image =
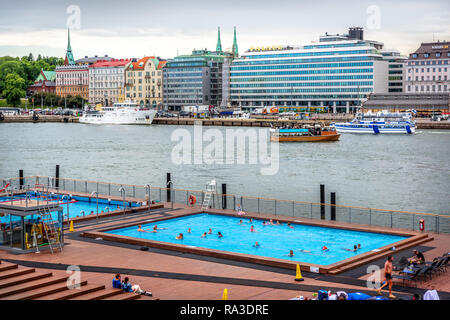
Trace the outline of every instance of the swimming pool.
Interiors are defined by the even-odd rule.
[[[53,194],[47,194],[32,192],[28,192],[28,198],[35,201],[38,197],[42,203],[46,203],[48,195],[49,202],[56,203],[59,198],[60,205],[63,209],[63,215],[64,219],[68,219],[97,213],[97,201],[96,197],[87,197]],[[120,201],[98,198],[98,213],[119,210],[123,210],[124,205],[123,201]],[[0,199],[0,203],[4,202],[6,204],[10,204],[11,197],[7,196],[2,196]],[[137,207],[141,205],[138,203],[125,201],[125,207]],[[13,196],[13,201],[16,200],[25,199],[25,194],[21,194]],[[0,222],[5,222],[1,220],[7,217],[0,217]]]
[[[405,239],[408,237],[394,235],[298,224],[292,224],[293,228],[288,227],[286,223],[279,225],[262,225],[263,220],[253,218],[253,224],[246,218],[204,213],[191,215],[142,225],[142,228],[151,231],[156,223],[158,228],[165,228],[155,233],[137,232],[137,226],[128,227],[105,231],[108,234],[152,240],[195,247],[219,250],[236,253],[247,254],[271,258],[281,259],[293,262],[302,262],[311,264],[327,266],[394,243]],[[344,249],[353,249],[354,244],[361,244],[361,249],[355,252]],[[181,240],[174,239],[179,233],[183,233],[185,239]],[[211,227],[212,233],[203,238],[201,236],[204,232],[208,232]],[[288,256],[290,249],[295,253],[293,257]],[[256,232],[250,232],[250,227],[253,225]],[[221,239],[217,235],[219,231],[224,235]],[[329,251],[322,251],[323,246],[327,247]],[[261,246],[254,247],[256,240]],[[191,233],[186,232],[191,227]]]

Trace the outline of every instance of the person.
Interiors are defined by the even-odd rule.
[[[389,298],[393,298],[392,299],[396,298],[392,293],[392,272],[393,268],[392,263],[394,258],[392,257],[394,256],[388,256],[384,266],[385,282],[379,289],[377,289],[378,294],[381,295],[381,291],[384,287],[388,285],[389,287]]]
[[[242,224],[244,222],[241,220],[240,219],[239,224]]]
[[[136,285],[131,285],[131,284],[128,277],[125,277],[124,281],[122,283],[122,290],[125,292],[133,292],[137,294],[143,294],[148,296],[152,296],[152,293],[150,292],[146,292],[146,291],[141,289],[139,285],[135,284]]]
[[[219,230],[218,234],[218,238],[222,238],[223,236]]]
[[[213,229],[209,228],[208,234],[212,234],[212,230]]]
[[[91,210],[90,215],[94,215],[94,212],[95,211]]]
[[[201,237],[204,238],[208,235],[206,234],[208,233],[204,232]]]
[[[266,222],[264,220],[262,223],[263,226],[266,226]]]
[[[189,227],[187,232],[190,233],[191,233],[191,228]]]
[[[343,249],[347,251],[351,251],[354,252],[358,250],[357,248],[357,244],[356,246],[355,244],[353,249],[343,248]]]
[[[250,223],[253,223],[253,218],[250,218]]]
[[[359,250],[361,249],[361,245],[359,243],[357,246],[358,251]]]
[[[256,229],[255,231],[253,224],[250,229],[250,232],[256,232]]]
[[[322,249],[322,251],[328,251],[329,249],[325,246],[323,246]]]
[[[120,274],[116,274],[115,278],[112,280],[112,284],[113,288],[122,289],[121,281],[121,277]]]
[[[279,225],[281,224],[279,221],[278,219],[276,224]]]
[[[415,255],[416,256],[412,258],[410,262],[414,264],[423,264],[425,262],[425,258],[422,252],[421,252],[416,249],[414,249],[413,252]]]
[[[127,277],[125,277],[124,281],[122,283],[122,290],[125,292],[131,292],[133,291],[131,287],[131,283],[129,282],[129,278]]]
[[[288,255],[289,257],[293,257],[294,255],[293,250],[290,250],[289,254]]]
[[[180,234],[175,238],[178,240],[183,240],[183,234],[182,233],[178,233]]]
[[[269,225],[274,225],[273,220],[271,218],[269,223],[271,224]]]
[[[253,246],[253,247],[258,248],[260,245],[257,240],[254,245]]]
[[[293,228],[295,227],[291,226],[290,222],[288,222],[287,225],[289,228]]]
[[[143,229],[141,225],[139,225],[138,228],[138,232],[150,232],[148,231],[144,229]]]

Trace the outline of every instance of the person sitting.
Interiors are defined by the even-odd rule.
[[[219,230],[218,234],[218,238],[222,238],[223,236]]]
[[[131,285],[131,284],[128,277],[125,277],[124,281],[122,283],[122,290],[125,292],[133,292],[137,294],[141,294],[149,296],[153,296],[151,292],[146,292],[146,291],[141,289],[139,285],[135,284],[136,285]]]
[[[115,278],[112,280],[112,284],[113,288],[122,289],[121,281],[121,277],[120,274],[116,274]]]
[[[122,283],[122,290],[125,292],[133,292],[132,288],[130,287],[132,287],[128,277],[125,277],[124,281]]]
[[[409,261],[413,264],[423,264],[425,262],[425,258],[422,252],[421,252],[416,249],[412,252],[416,255]]]
[[[183,240],[183,234],[181,233],[175,238],[178,240]]]

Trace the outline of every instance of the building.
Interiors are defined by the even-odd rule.
[[[133,59],[131,63],[129,63],[125,71],[125,88],[126,98],[131,100],[143,106],[161,109],[162,107],[163,96],[162,87],[162,69],[166,62],[166,61],[156,57],[152,56],[150,57],[145,57],[139,60]]]
[[[388,62],[389,63],[388,68],[388,92],[396,93],[403,92],[404,75],[403,74],[405,65],[408,58],[406,56],[402,56],[397,50],[382,50],[381,53]]]
[[[203,50],[193,50],[191,55],[180,55],[171,60],[166,63],[163,69],[163,105],[166,110],[181,110],[183,106],[200,105],[210,105],[217,107],[221,105],[223,100],[222,95],[223,65],[226,60],[231,60],[238,52],[236,36],[236,28],[234,31],[234,38],[232,52],[227,52],[222,50],[219,27],[216,49],[215,51]]]
[[[450,91],[450,42],[441,42],[426,43],[422,43],[420,47],[413,53],[410,54],[404,69],[405,78],[404,85],[404,92],[413,93],[441,93]]]
[[[56,72],[54,71],[45,71],[41,69],[40,73],[34,82],[34,84],[28,87],[27,92],[28,96],[32,95],[36,93],[55,93],[56,91]]]
[[[362,28],[350,28],[348,35],[331,35],[327,33],[319,38],[319,42],[314,42],[308,45],[295,47],[291,46],[274,46],[252,47],[238,58],[233,60],[230,69],[230,97],[231,105],[250,110],[263,107],[272,107],[280,111],[305,111],[354,112],[371,92],[383,93],[388,92],[388,62],[381,53],[384,44],[376,41],[364,40]]]
[[[112,59],[110,60],[99,60],[95,63],[88,66],[89,72],[89,103],[101,104],[105,107],[124,100],[125,94],[125,71],[132,59]]]

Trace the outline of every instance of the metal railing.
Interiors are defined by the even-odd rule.
[[[214,201],[210,201],[210,207],[217,209],[227,209],[236,210],[239,203],[243,211],[261,214],[270,214],[282,217],[317,219],[321,219],[321,207],[325,207],[325,219],[330,220],[332,207],[335,207],[336,215],[335,221],[403,229],[419,230],[419,223],[423,218],[426,231],[441,233],[450,233],[450,215],[369,208],[353,206],[323,204],[319,203],[236,195],[235,194],[214,194]],[[76,179],[59,178],[59,191],[64,193],[77,192],[89,194],[95,192],[103,196],[113,196],[121,199],[128,198],[136,198],[142,201],[147,201],[150,193],[150,201],[166,202],[168,198],[168,192],[171,192],[170,202],[189,205],[189,195],[196,196],[196,205],[202,205],[206,191],[199,190],[179,189],[159,187],[152,187],[148,185],[135,185],[111,183]],[[55,178],[43,176],[23,177],[23,186],[31,187],[39,185],[41,189],[55,189]],[[19,177],[0,181],[0,189],[8,184],[17,191],[21,189]]]

